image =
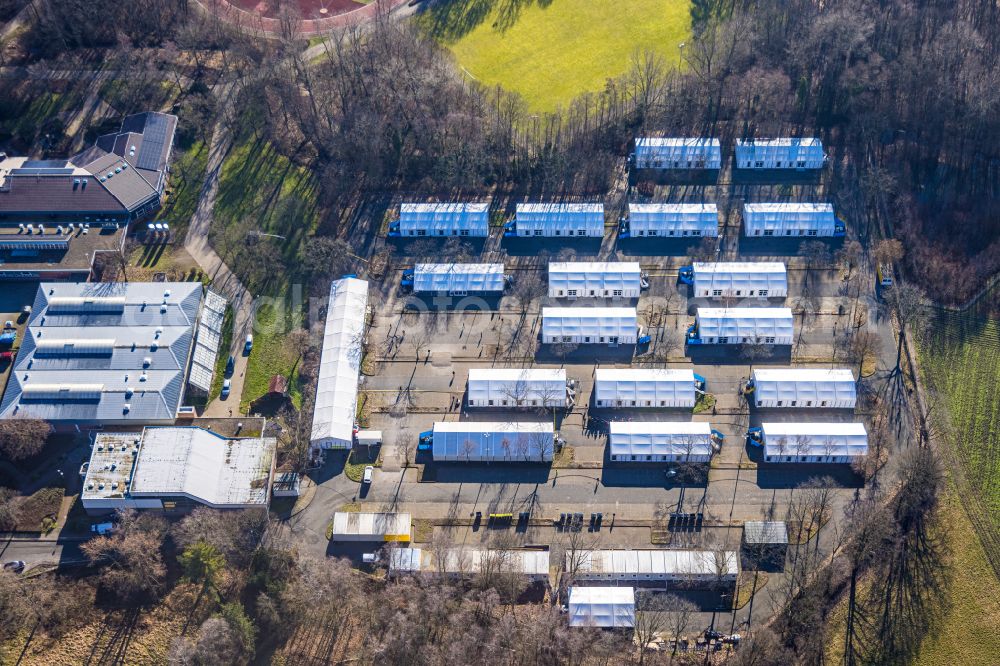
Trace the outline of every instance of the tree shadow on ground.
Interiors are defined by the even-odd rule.
[[[438,0],[426,4],[419,15],[419,23],[436,39],[446,42],[456,41],[469,33],[486,21],[495,16],[491,26],[494,31],[504,33],[515,25],[524,10],[535,4],[542,8],[548,7],[554,0]]]

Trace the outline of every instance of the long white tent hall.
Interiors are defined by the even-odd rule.
[[[849,368],[829,369],[797,368],[755,368],[748,389],[752,389],[752,399],[757,407],[785,407],[854,409],[857,401],[856,383],[852,372]]]
[[[489,203],[402,203],[400,207],[399,230],[401,235],[407,237],[441,236],[486,237],[489,233]]]
[[[567,552],[567,569],[576,580],[645,581],[680,582],[691,584],[712,584],[729,585],[735,583],[738,573],[738,553],[734,551],[704,551],[661,549],[623,550],[595,550],[584,554]]]
[[[698,308],[696,312],[696,337],[688,341],[706,344],[742,344],[791,345],[794,337],[793,314],[790,308]]]
[[[548,462],[552,460],[555,441],[555,434],[552,422],[491,422],[450,421],[434,423],[432,453],[435,461],[481,462],[488,461],[521,462]]]
[[[519,203],[516,207],[515,227],[517,236],[564,237],[603,237],[605,231],[604,224],[604,207],[602,203]]]
[[[362,355],[362,343],[365,330],[368,293],[368,282],[353,277],[332,281],[322,345],[311,434],[311,447],[326,449],[349,449],[353,445],[359,377]]]
[[[642,277],[639,262],[550,262],[548,268],[549,296],[553,298],[612,297],[639,298],[642,287]]]
[[[849,463],[868,454],[868,438],[864,423],[787,423],[765,423],[761,424],[765,461],[770,462],[825,463]]]
[[[635,167],[639,169],[721,169],[721,142],[716,138],[641,137],[635,139]]]
[[[449,548],[444,552],[435,552],[422,548],[397,548],[390,551],[388,561],[389,571],[396,574],[409,573],[424,573],[443,574],[453,577],[469,576],[489,571],[523,575],[532,580],[548,579],[550,568],[550,551],[523,549],[514,549],[506,550],[457,546]]]
[[[414,266],[413,292],[446,292],[452,294],[474,292],[503,292],[505,287],[504,264],[500,263],[419,263]]]
[[[596,370],[593,393],[595,407],[636,408],[693,408],[696,402],[696,393],[695,389],[697,382],[694,372],[690,369],[631,368],[627,369],[604,368]]]
[[[623,228],[622,237],[675,237],[704,236],[717,237],[719,232],[718,206],[713,203],[630,203],[627,225]]]
[[[815,237],[830,237],[841,233],[842,228],[835,217],[833,206],[829,203],[745,203],[743,209],[744,235],[750,237],[783,237],[792,236]]]
[[[467,390],[469,407],[566,407],[569,402],[567,390],[567,378],[565,369],[513,368],[473,368],[469,370]]]
[[[542,342],[548,344],[635,344],[638,337],[637,313],[635,307],[544,307],[542,311]]]
[[[693,262],[694,296],[714,298],[731,297],[786,297],[788,288],[786,266],[781,262]]]
[[[569,625],[573,627],[628,628],[635,626],[635,591],[633,587],[602,587],[574,586],[569,589],[568,615]]]
[[[666,422],[610,421],[609,456],[612,461],[623,462],[677,462],[706,463],[710,462],[713,452],[711,425],[706,422]]]
[[[817,138],[785,138],[770,139],[737,139],[735,150],[736,168],[743,169],[823,169],[826,159],[821,140]]]

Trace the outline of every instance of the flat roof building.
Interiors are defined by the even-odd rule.
[[[713,203],[629,203],[629,212],[628,219],[619,234],[621,238],[638,237],[698,237],[702,236],[717,237],[719,232],[718,206]]]
[[[464,294],[470,292],[503,292],[506,282],[503,263],[421,263],[415,265],[413,273],[413,292],[445,292],[453,294]]]
[[[729,297],[751,297],[766,298],[787,296],[788,284],[785,264],[781,262],[693,262],[693,296],[698,297],[718,298]]]
[[[568,401],[566,369],[516,368],[473,368],[469,370],[467,391],[469,407],[567,407]]]
[[[268,506],[277,439],[265,437],[227,438],[200,427],[147,427],[140,433],[99,433],[95,438],[81,496],[82,506],[90,513],[104,513],[122,509],[149,509],[184,512],[200,505],[222,510],[262,507]]]
[[[550,262],[548,268],[549,296],[553,298],[639,298],[642,287],[642,275],[639,262]]]
[[[405,237],[487,237],[489,233],[489,203],[453,203],[443,202],[441,203],[401,203],[398,232]]]
[[[609,425],[609,456],[612,461],[621,462],[665,462],[706,463],[710,461],[714,451],[711,428],[708,422],[611,421]]]
[[[555,434],[552,422],[491,422],[449,421],[434,423],[432,453],[434,461],[488,462],[492,461],[509,462],[550,462],[554,456]]]
[[[353,446],[358,388],[367,315],[368,282],[354,278],[344,278],[331,283],[318,377],[311,435],[311,447],[323,449],[348,449]]]
[[[639,368],[619,369],[598,368],[596,372],[593,392],[595,407],[634,408],[693,408],[696,401],[696,378],[692,369],[651,369]]]
[[[191,361],[195,329],[202,307],[202,285],[190,282],[124,283],[40,283],[3,398],[0,402],[0,418],[33,417],[64,425],[79,426],[173,424],[182,405]]]
[[[568,618],[570,627],[630,628],[634,626],[635,618],[635,591],[633,587],[596,587],[574,586],[569,589]]]
[[[792,312],[790,308],[698,308],[696,312],[695,338],[689,337],[689,342],[696,341],[702,344],[743,344],[788,345],[792,344],[794,336]]]
[[[604,237],[604,207],[602,203],[519,203],[516,207],[515,227],[516,235],[520,237]]]
[[[655,581],[704,586],[735,584],[738,573],[738,553],[734,551],[703,551],[660,549],[645,549],[641,550],[596,550],[582,554],[567,553],[567,571],[571,572],[576,580],[586,581],[597,580],[620,581]]]
[[[835,216],[832,204],[826,203],[745,203],[743,209],[744,235],[748,237],[830,237],[844,234],[844,226]]]
[[[638,336],[637,312],[635,307],[543,307],[542,312],[542,342],[546,344],[636,344]]]
[[[782,462],[809,463],[850,463],[868,454],[868,438],[864,423],[800,423],[768,422],[761,425],[765,461],[777,463]]]
[[[737,139],[735,151],[736,169],[821,169],[825,164],[826,159],[821,140],[813,137],[803,138],[786,137],[771,139]]]
[[[721,146],[719,139],[690,137],[685,138],[669,137],[664,138],[650,137],[642,137],[635,140],[634,164],[637,169],[721,169]]]
[[[857,401],[856,383],[852,371],[847,368],[832,369],[818,368],[755,368],[748,388],[752,390],[752,401],[759,407],[837,408],[842,409],[854,409]]]

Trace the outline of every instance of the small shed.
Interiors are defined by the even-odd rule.
[[[819,169],[825,165],[826,159],[821,140],[815,137],[799,138],[784,137],[771,139],[738,139],[735,150],[736,168],[741,169]]]
[[[620,237],[681,237],[718,236],[719,222],[717,205],[713,203],[629,203],[628,221],[623,224]]]
[[[272,495],[275,497],[299,497],[301,489],[301,480],[299,474],[294,472],[283,472],[278,475],[272,484]]]
[[[637,311],[635,307],[544,307],[542,311],[542,342],[546,344],[636,344],[638,337]]]
[[[468,237],[487,237],[489,233],[489,203],[402,203],[400,207],[399,232],[403,237],[445,237],[449,236]]]
[[[635,140],[634,164],[637,169],[721,169],[721,149],[720,140],[713,138],[680,137],[640,137]]]
[[[744,235],[748,237],[831,237],[843,234],[843,225],[836,218],[832,204],[828,203],[745,203],[743,209]]]
[[[518,237],[604,237],[604,207],[602,203],[521,203],[516,206],[515,230]]]
[[[639,262],[550,262],[548,267],[549,279],[549,296],[553,298],[567,298],[571,299],[588,297],[607,298],[639,298],[642,286],[642,276]]]
[[[268,390],[268,396],[280,396],[282,397],[287,396],[288,390],[288,382],[286,377],[282,375],[273,375],[269,381]]]
[[[786,268],[784,262],[695,262],[693,266],[694,296],[713,298],[736,297],[786,297],[788,288]]]
[[[744,344],[791,345],[794,337],[793,314],[790,308],[698,308],[696,314],[695,335],[693,339],[703,344]]]
[[[634,626],[635,618],[635,591],[633,587],[600,587],[574,586],[570,588],[568,605],[569,625],[573,627],[630,628]]]

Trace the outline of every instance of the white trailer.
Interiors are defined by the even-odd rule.
[[[552,421],[544,422],[435,422],[432,434],[432,454],[435,461],[481,462],[486,461],[519,462],[550,462],[553,457],[555,434]]]
[[[487,237],[489,233],[489,203],[401,203],[400,208],[400,217],[397,225],[390,225],[390,234],[398,234],[405,237],[445,237],[449,236],[468,237]]]
[[[764,459],[768,462],[817,463],[851,463],[868,454],[868,438],[864,423],[775,423],[765,422],[757,429],[751,429],[749,434],[751,441],[763,446]]]
[[[583,554],[567,552],[567,569],[577,581],[655,581],[669,583],[683,583],[695,585],[731,585],[735,583],[738,573],[738,553],[734,551],[699,551],[663,549],[621,550],[595,550]]]
[[[781,262],[693,262],[693,278],[694,296],[714,298],[733,297],[786,297],[788,288],[787,275],[785,264]]]
[[[688,344],[746,344],[791,345],[794,337],[793,316],[790,308],[698,308],[696,314],[696,323],[688,333]]]
[[[745,203],[743,209],[744,235],[748,237],[831,237],[844,235],[845,225],[835,216],[832,204],[826,203]]]
[[[713,138],[684,138],[670,137],[664,138],[642,137],[635,140],[634,164],[637,169],[721,169],[721,149],[720,140]]]
[[[639,262],[550,262],[548,267],[549,277],[549,297],[556,298],[606,297],[639,298],[643,281]]]
[[[709,463],[714,452],[711,425],[706,422],[659,422],[611,421],[610,425],[609,440],[609,452],[610,460],[620,462],[646,462]]]
[[[412,277],[413,292],[444,292],[454,295],[463,295],[470,292],[503,292],[506,282],[503,263],[472,263],[468,264],[452,263],[419,263],[414,266]],[[404,284],[409,276],[404,271]]]
[[[602,203],[521,203],[516,205],[516,213],[514,229],[518,237],[604,237],[604,208]]]
[[[758,368],[753,371],[748,388],[757,407],[828,408],[854,409],[857,401],[856,383],[852,371],[846,368],[834,369],[790,368]]]
[[[469,370],[467,390],[469,407],[565,407],[569,404],[566,369],[512,368],[475,368]]]
[[[575,585],[569,589],[568,616],[569,626],[574,627],[629,628],[634,626],[635,618],[635,595],[633,587],[588,587]]]
[[[638,337],[637,311],[635,307],[544,307],[542,311],[542,341],[546,344],[636,344]]]
[[[693,408],[696,402],[696,387],[699,381],[691,369],[596,369],[593,392],[595,407],[634,408]]]
[[[821,140],[817,138],[786,138],[771,139],[743,139],[737,140],[735,149],[736,167],[740,169],[821,169],[825,165],[826,159]]]
[[[714,237],[718,236],[719,223],[717,205],[713,203],[630,203],[627,221],[623,222],[619,234],[620,238],[641,237],[676,237],[705,236]]]

